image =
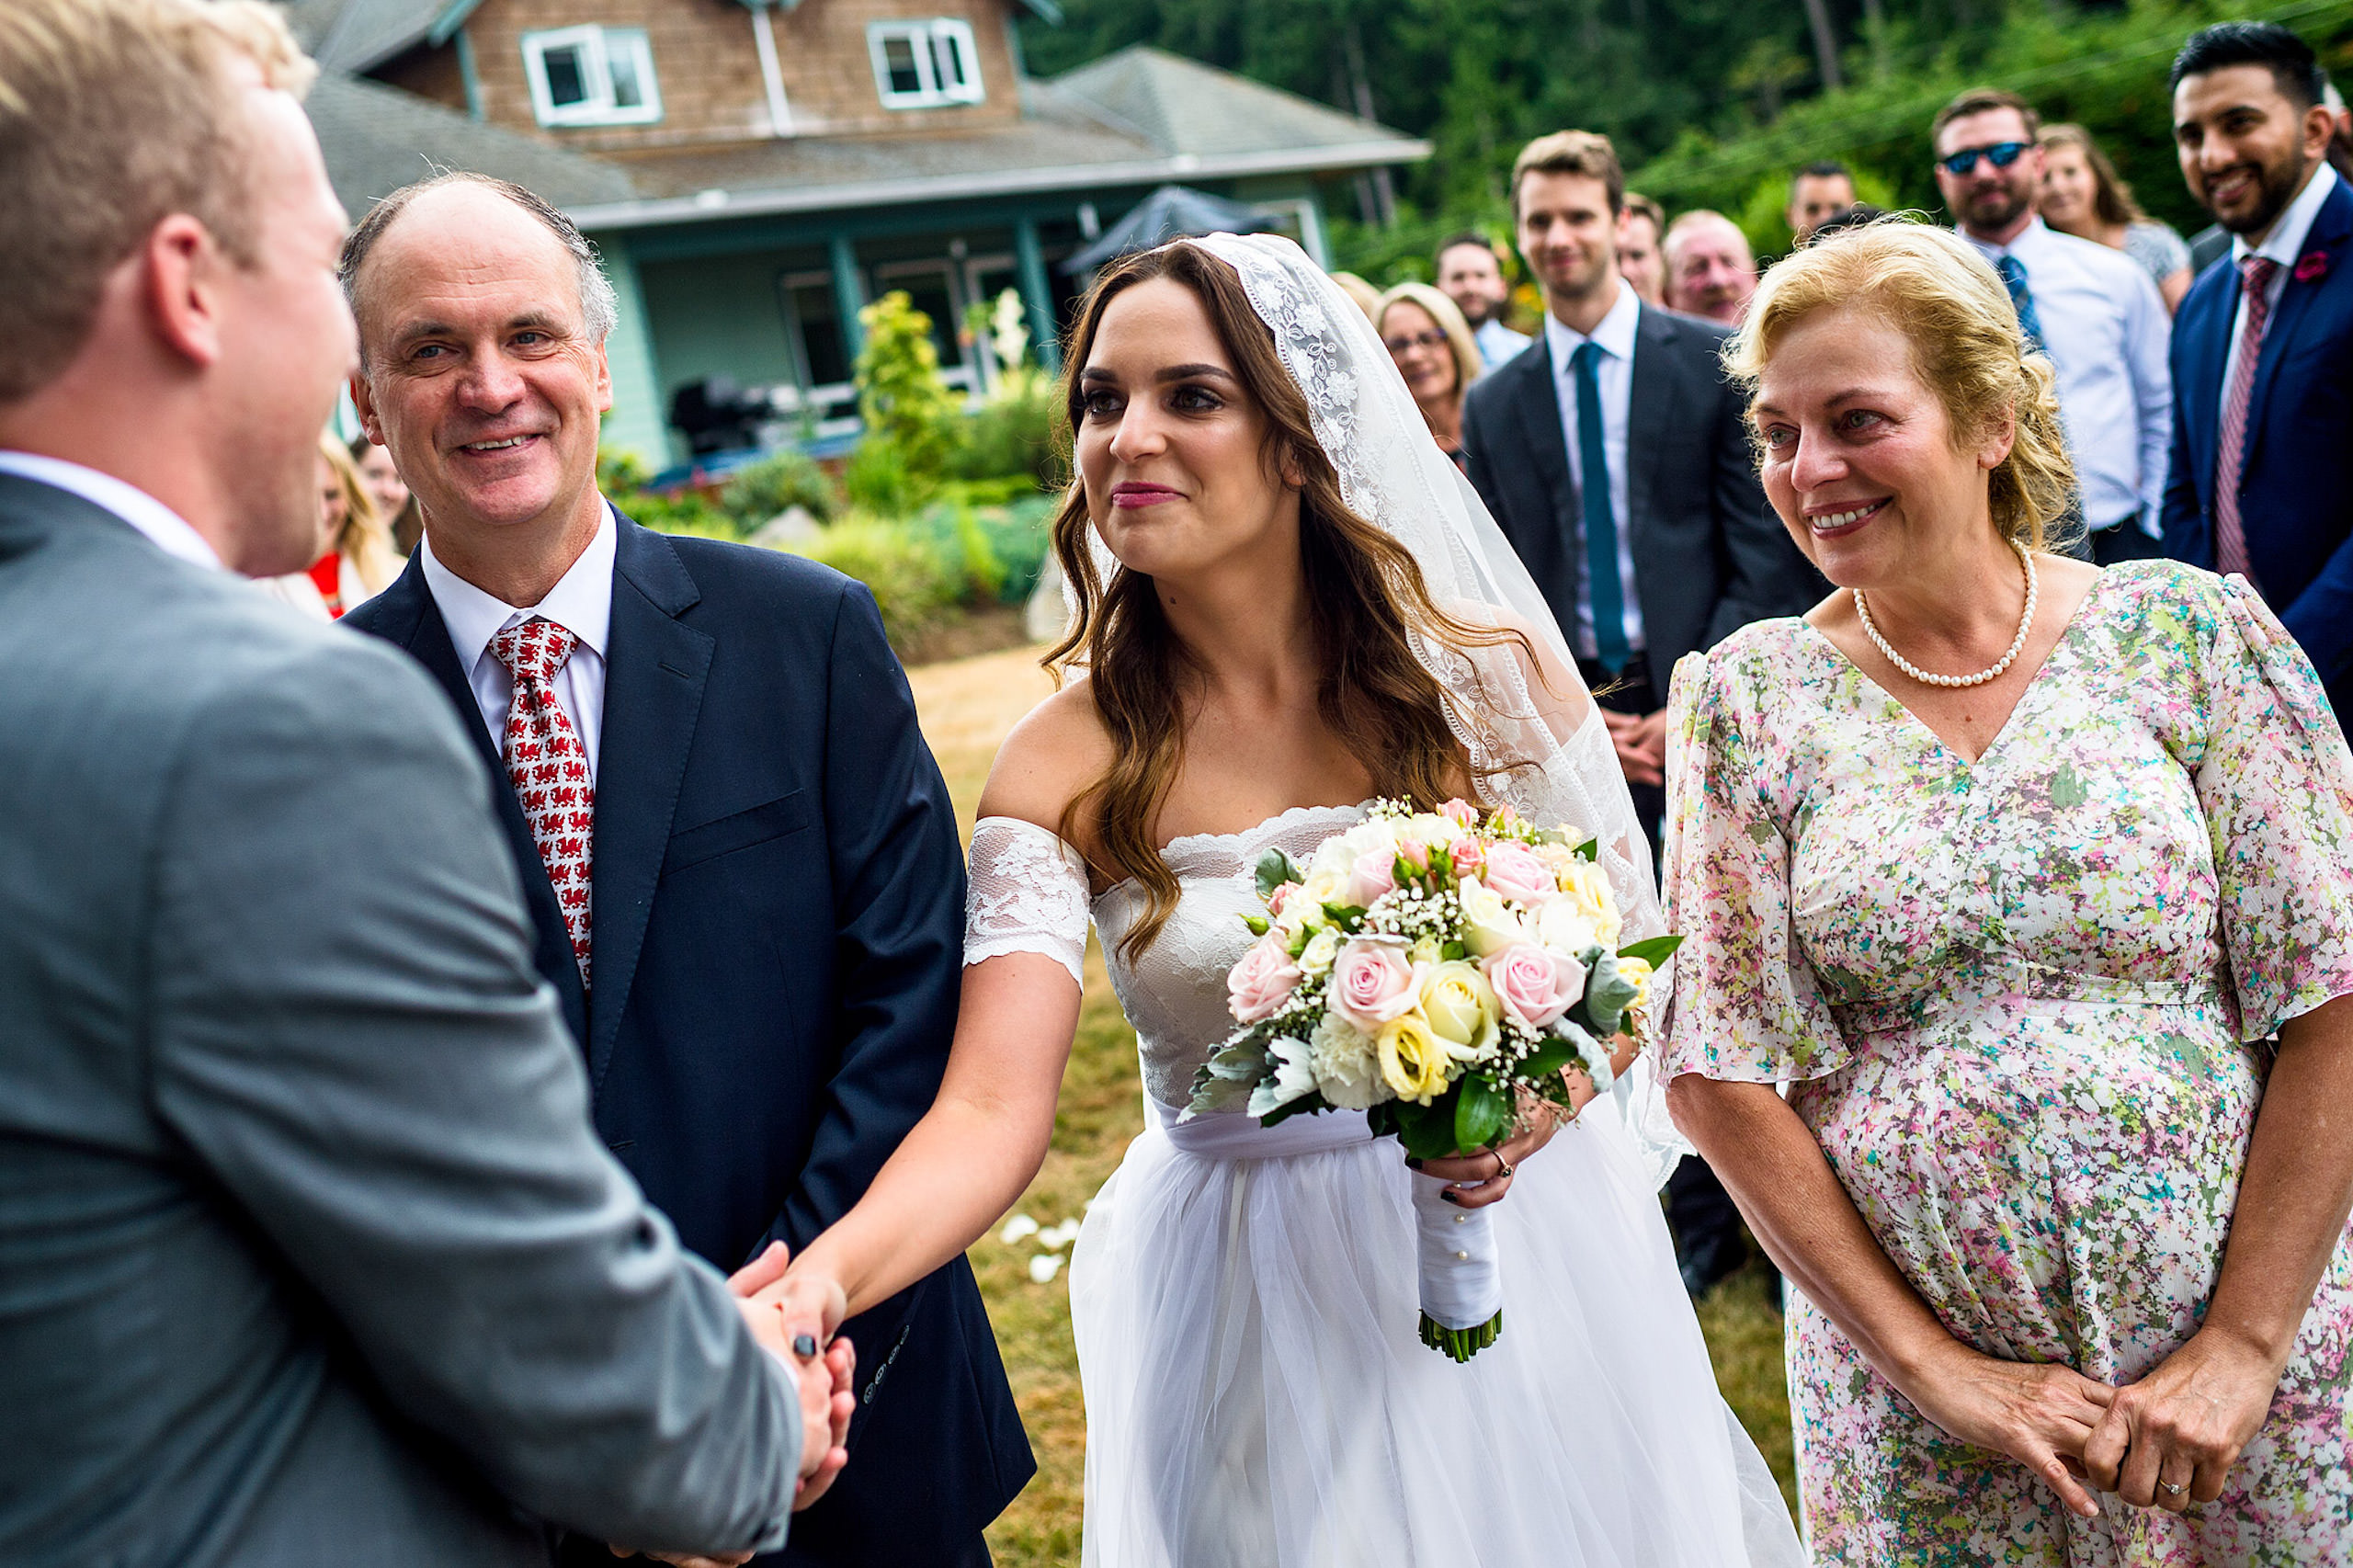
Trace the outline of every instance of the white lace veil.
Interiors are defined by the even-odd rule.
[[[1541,683],[1532,685],[1526,655],[1516,644],[1463,651],[1416,637],[1415,654],[1451,696],[1450,716],[1486,791],[1539,824],[1573,824],[1596,836],[1631,939],[1665,931],[1648,843],[1634,813],[1612,745],[1551,609],[1472,487],[1438,447],[1384,345],[1365,315],[1293,242],[1279,236],[1219,234],[1189,241],[1233,267],[1308,405],[1316,438],[1336,467],[1343,497],[1357,515],[1384,529],[1412,551],[1434,603],[1460,620],[1519,629],[1535,646]],[[1673,1128],[1649,1052],[1616,1085],[1612,1095],[1657,1183],[1688,1148]],[[1097,535],[1093,542],[1099,580],[1108,583],[1118,569]],[[1653,1011],[1662,1012],[1666,977],[1662,976]]]

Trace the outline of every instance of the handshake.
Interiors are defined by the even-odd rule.
[[[827,1338],[847,1312],[841,1286],[831,1282],[785,1278],[790,1254],[778,1241],[728,1279],[753,1338],[790,1373],[797,1385],[802,1426],[800,1471],[794,1504],[796,1512],[816,1502],[848,1461],[845,1442],[854,1406],[855,1351],[847,1338]],[[680,1554],[652,1552],[644,1555],[685,1568],[738,1568],[752,1553]],[[615,1543],[609,1548],[616,1557],[633,1557],[636,1550]]]

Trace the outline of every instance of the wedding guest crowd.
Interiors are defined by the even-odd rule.
[[[1442,243],[1435,257],[1437,288],[1451,301],[1472,331],[1484,365],[1491,369],[1527,347],[1529,335],[1510,328],[1503,318],[1509,301],[1509,292],[1494,244],[1483,234],[1465,232]]]
[[[1437,289],[1409,281],[1392,288],[1382,297],[1373,323],[1439,448],[1460,468],[1463,462],[1461,435],[1462,398],[1484,369],[1477,342],[1455,303]]]
[[[1748,241],[1737,224],[1721,213],[1703,209],[1681,213],[1667,227],[1661,243],[1666,305],[1670,308],[1731,327],[1738,325],[1756,286],[1756,267]]]
[[[1665,267],[1660,246],[1666,224],[1665,213],[1658,202],[1640,193],[1628,191],[1620,222],[1618,255],[1620,275],[1645,302],[1665,306]]]
[[[2044,126],[2037,139],[2045,155],[2040,210],[2044,221],[2055,230],[2123,251],[2149,272],[2169,311],[2176,310],[2193,280],[2188,246],[2175,229],[2148,218],[2087,131],[2077,124]]]
[[[1829,219],[1854,207],[1859,199],[1851,172],[1845,164],[1835,160],[1820,160],[1803,166],[1791,179],[1790,195],[1784,215],[1796,244],[1803,245]]]

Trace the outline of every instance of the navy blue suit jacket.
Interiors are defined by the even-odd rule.
[[[537,958],[586,1055],[597,1129],[690,1247],[725,1270],[739,1267],[775,1237],[798,1250],[853,1204],[938,1092],[953,1029],[961,982],[964,870],[954,812],[868,590],[832,570],[779,552],[649,531],[620,518],[593,841],[592,992],[585,997],[552,890],[510,787],[494,797],[538,930]],[[1035,1471],[972,1271],[961,1258],[847,1324],[861,1362],[849,1467],[827,1497],[796,1521],[781,1563],[900,1564],[945,1561],[971,1543]],[[421,551],[393,585],[345,619],[410,652],[438,680],[502,784],[506,774],[422,572]]]
[[[2261,591],[2318,670],[2340,719],[2353,714],[2353,192],[2341,180],[2322,205],[2306,239],[2296,270],[2320,276],[2288,278],[2264,337],[2253,383],[2241,470],[2240,507],[2253,574]],[[2240,276],[2227,256],[2200,276],[2177,312],[2171,351],[2175,388],[2175,431],[2163,522],[2165,553],[2210,570],[2215,563],[2213,498],[2223,376],[2240,290]]]

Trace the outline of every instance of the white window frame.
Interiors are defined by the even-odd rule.
[[[520,43],[537,120],[543,126],[557,127],[640,124],[658,121],[664,113],[648,37],[642,28],[583,25],[523,33]],[[576,104],[554,104],[544,59],[550,51],[577,49],[588,97]],[[616,56],[625,56],[635,70],[644,103],[625,107],[615,102],[612,67]]]
[[[868,24],[870,53],[881,102],[887,108],[917,109],[981,103],[985,100],[975,36],[970,23],[956,17],[881,21]],[[913,92],[893,89],[885,50],[893,40],[906,43],[914,52],[919,85]],[[964,80],[943,85],[938,67],[942,49],[954,52]]]

